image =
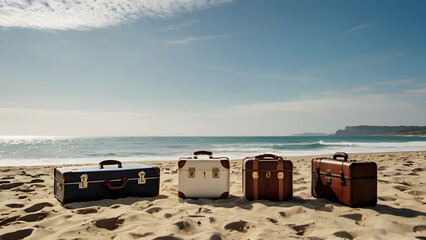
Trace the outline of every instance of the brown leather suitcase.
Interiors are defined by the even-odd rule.
[[[246,157],[243,161],[243,191],[246,198],[250,200],[266,199],[269,200],[291,200],[293,195],[292,178],[293,166],[291,161],[283,159],[282,157],[271,154],[265,154],[253,157]]]
[[[359,162],[355,160],[348,161],[348,155],[342,152],[338,152],[331,158],[316,158],[312,159],[312,196],[318,198],[325,198],[329,200],[341,203],[352,207],[369,206],[374,206],[377,202],[377,165],[373,162]]]

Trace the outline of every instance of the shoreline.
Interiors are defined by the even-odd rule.
[[[88,163],[66,164],[59,164],[25,165],[0,165],[0,169],[8,167],[8,168],[23,167],[48,167],[71,166],[78,166],[97,165],[97,162]],[[370,152],[372,153],[365,152],[361,153],[355,152],[346,152],[351,160],[351,156],[357,156],[385,154],[418,152],[426,154],[426,150],[418,151],[406,150],[408,151],[403,151],[381,152]],[[119,162],[126,163],[144,163],[144,164],[148,163],[169,162],[177,162],[179,159],[171,159],[173,160],[167,159],[169,160],[136,160],[128,161],[124,160]],[[329,154],[320,154],[301,156],[288,156],[282,155],[284,158],[292,160],[293,159],[305,158],[328,157],[332,156],[333,152]],[[230,159],[230,161],[242,161],[244,158],[239,158],[237,159]],[[107,158],[98,158],[99,162]],[[108,158],[111,159],[120,160],[120,158],[116,158]]]
[[[231,186],[229,198],[217,200],[205,199],[178,199],[177,194],[177,160],[167,161],[142,161],[161,168],[160,196],[150,198],[125,198],[73,203],[61,205],[53,195],[53,170],[55,165],[0,167],[0,239],[16,239],[25,235],[30,239],[157,239],[256,239],[275,239],[279,238],[300,239],[364,239],[368,238],[383,239],[419,239],[426,238],[426,199],[426,179],[423,175],[425,170],[426,151],[406,151],[408,152],[349,153],[349,159],[377,162],[378,168],[378,203],[376,207],[358,208],[351,208],[322,199],[313,198],[310,191],[311,177],[310,169],[311,159],[322,155],[295,157],[288,157],[293,163],[293,199],[289,201],[276,202],[264,200],[249,201],[244,198],[241,187],[241,160],[231,160]]]

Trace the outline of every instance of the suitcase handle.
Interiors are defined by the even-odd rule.
[[[104,165],[116,165],[117,163],[118,167],[118,168],[122,168],[122,163],[120,161],[114,160],[105,160],[99,163],[100,166],[100,169],[103,169],[104,167]]]
[[[259,155],[254,158],[256,158],[260,160],[262,160],[266,158],[278,159],[282,159],[282,157],[272,154],[262,154],[264,155]]]
[[[109,180],[107,180],[104,182],[107,187],[111,190],[120,190],[124,188],[126,186],[127,180],[128,179],[124,178],[122,179],[123,183],[121,185],[117,186],[113,186],[111,185]]]
[[[212,158],[213,153],[209,151],[198,151],[194,152],[194,158],[196,159],[198,155],[209,155],[209,158]]]
[[[342,161],[347,161],[348,157],[348,155],[346,153],[342,152],[337,152],[333,155],[333,159],[337,160],[339,159],[336,159],[340,157],[345,159]]]

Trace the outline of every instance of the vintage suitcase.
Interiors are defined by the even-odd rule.
[[[377,202],[377,165],[373,162],[358,162],[354,160],[348,161],[348,155],[342,152],[338,152],[331,158],[316,158],[312,160],[312,196],[319,198],[326,198],[332,201],[338,202],[352,207],[369,206],[374,206]]]
[[[178,196],[181,198],[225,198],[229,196],[230,182],[230,163],[228,157],[213,157],[213,153],[206,151],[199,151],[194,153],[194,157],[183,157],[178,160]]]
[[[54,173],[54,195],[60,202],[65,203],[80,201],[87,201],[103,199],[107,198],[112,199],[127,197],[152,197],[159,194],[160,172],[160,168],[142,164],[124,164],[115,160],[105,160],[96,165],[72,167],[63,167],[55,168]]]
[[[246,198],[250,200],[266,199],[269,200],[288,200],[292,199],[293,193],[292,178],[293,166],[291,161],[287,160],[282,157],[271,154],[265,154],[253,157],[246,157],[243,161],[243,176],[242,180],[243,192]]]

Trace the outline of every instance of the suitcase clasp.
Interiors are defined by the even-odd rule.
[[[278,179],[284,179],[284,172],[278,172],[278,176],[277,174]]]
[[[271,172],[269,171],[267,171],[266,176],[266,177],[268,180],[271,176]]]
[[[213,168],[212,171],[212,178],[219,178],[220,175],[219,168]]]
[[[258,179],[259,177],[258,171],[253,171],[252,176],[253,179]]]
[[[331,176],[326,176],[325,179],[327,183],[327,184],[331,184],[332,178]]]
[[[84,174],[80,176],[81,182],[79,184],[79,189],[84,189],[88,187],[88,183],[87,181],[88,179],[88,175],[86,174]]]
[[[189,168],[188,171],[188,178],[195,178],[195,168]]]
[[[344,186],[346,185],[345,177],[343,171],[340,172],[341,180],[341,185]]]
[[[146,182],[146,177],[145,179],[146,173],[143,171],[142,171],[138,173],[139,177],[138,182],[138,184],[145,184]]]

